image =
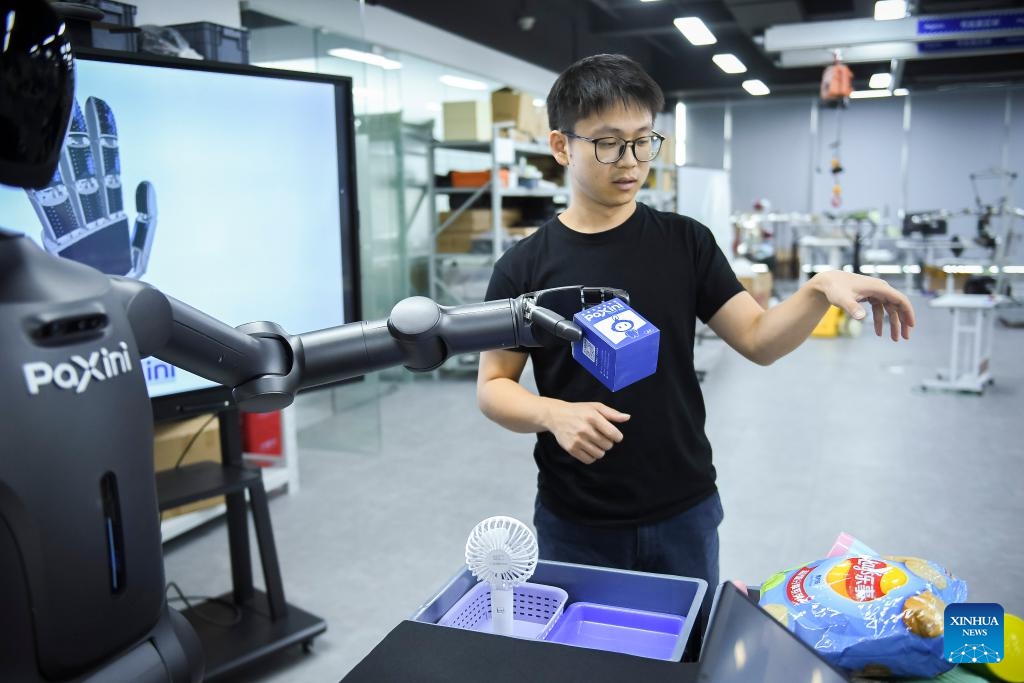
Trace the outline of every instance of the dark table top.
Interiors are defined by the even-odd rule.
[[[619,682],[628,681],[692,683],[696,680],[696,665],[650,659],[641,657],[561,645],[547,642],[504,637],[405,620],[395,628],[343,679],[346,683],[429,682],[439,681],[452,682],[524,683]]]

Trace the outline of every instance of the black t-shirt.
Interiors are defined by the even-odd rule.
[[[708,228],[692,219],[639,204],[631,217],[618,227],[594,235],[572,231],[555,218],[509,250],[496,262],[486,294],[487,300],[515,297],[522,293],[566,285],[607,286],[628,290],[632,307],[662,332],[656,373],[613,393],[572,359],[569,345],[529,349],[540,394],[572,402],[597,401],[631,415],[631,420],[617,425],[625,438],[591,466],[580,463],[561,448],[550,432],[539,433],[535,449],[540,500],[557,515],[585,524],[611,527],[661,521],[695,505],[716,491],[711,448],[705,432],[705,406],[692,360],[696,319],[707,321],[742,288]]]

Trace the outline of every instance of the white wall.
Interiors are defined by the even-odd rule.
[[[907,97],[855,100],[841,114],[841,161],[845,171],[840,177],[843,198],[839,212],[877,209],[890,224],[899,225],[897,212],[943,209],[954,213],[973,208],[976,203],[968,174],[994,167],[1005,167],[1019,175],[1006,202],[1018,207],[1024,200],[1024,88],[1018,86],[1010,88],[968,88],[947,91],[912,93]],[[821,213],[831,210],[830,144],[836,137],[837,110],[818,110],[817,136],[812,133],[813,98],[782,98],[759,101],[754,99],[732,103],[731,182],[733,209],[747,211],[755,198],[767,197],[775,211]],[[694,149],[702,164],[720,167],[724,144],[723,129],[724,103],[701,103],[688,106],[688,149]],[[949,230],[969,243],[976,229],[975,216],[961,215],[950,220]],[[983,180],[977,186],[984,203],[996,203],[1001,194],[999,181]],[[1024,239],[1015,238],[1010,250],[1011,261],[1024,258]],[[903,130],[904,114],[909,112],[909,131]],[[904,146],[908,156],[905,169],[902,160]]]

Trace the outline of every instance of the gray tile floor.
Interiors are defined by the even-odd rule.
[[[704,387],[726,518],[722,528],[722,576],[758,583],[777,570],[825,555],[838,532],[850,532],[883,553],[921,555],[945,565],[968,581],[971,600],[1000,602],[1009,613],[1024,614],[1024,330],[996,327],[992,367],[996,382],[983,396],[922,392],[919,383],[948,361],[951,326],[949,313],[928,308],[926,299],[915,299],[920,321],[910,342],[897,344],[873,337],[814,339],[769,368],[758,368],[711,340],[697,351],[711,365]],[[535,472],[530,454],[533,437],[506,433],[478,413],[471,379],[403,382],[370,407],[381,419],[380,450],[305,450],[301,455],[302,489],[298,495],[274,498],[271,509],[288,601],[327,619],[328,629],[308,655],[295,648],[241,673],[234,681],[337,681],[460,568],[466,535],[478,520],[500,513],[531,521]],[[166,546],[167,575],[191,594],[217,594],[230,588],[225,528],[217,521]],[[338,432],[348,429],[345,414],[337,418]]]

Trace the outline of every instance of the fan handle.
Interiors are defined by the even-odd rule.
[[[513,589],[503,589],[491,584],[491,605],[493,634],[511,636],[513,632],[513,621],[514,617],[513,606]]]

